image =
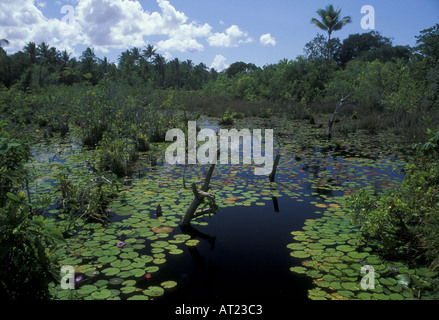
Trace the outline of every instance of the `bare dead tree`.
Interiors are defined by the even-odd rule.
[[[327,139],[329,140],[331,139],[331,135],[332,127],[336,117],[339,112],[340,108],[344,105],[356,103],[356,100],[352,101],[347,101],[351,96],[353,92],[353,85],[351,84],[350,90],[348,95],[345,98],[343,90],[343,84],[340,88],[340,92],[341,98],[339,102],[337,103],[336,108],[333,115],[329,121],[328,128]]]
[[[215,213],[218,209],[215,203],[215,196],[209,193],[208,193],[210,181],[216,164],[212,164],[210,167],[205,179],[204,183],[200,190],[197,190],[196,184],[194,183],[191,185],[194,196],[194,198],[191,204],[188,208],[180,224],[180,227],[185,227],[190,225],[190,221],[195,218],[206,214]],[[207,199],[209,208],[201,210],[197,212],[198,207]]]

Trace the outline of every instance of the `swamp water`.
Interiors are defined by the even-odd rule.
[[[313,148],[302,150],[300,159],[288,146],[281,151],[281,158],[274,183],[270,183],[267,176],[254,176],[252,165],[216,165],[209,191],[214,194],[221,211],[216,214],[195,219],[190,230],[181,230],[178,225],[193,197],[190,185],[193,181],[200,187],[207,171],[207,166],[164,166],[146,167],[133,178],[124,181],[120,197],[109,205],[112,221],[105,225],[97,223],[85,223],[80,225],[75,235],[67,240],[67,245],[60,250],[60,266],[71,265],[75,268],[75,290],[57,290],[58,299],[158,299],[168,301],[229,300],[240,301],[303,300],[313,296],[322,297],[329,294],[319,289],[329,287],[335,298],[352,297],[359,291],[360,265],[356,262],[369,256],[365,251],[355,254],[356,228],[350,225],[345,206],[346,199],[353,190],[366,186],[378,190],[401,181],[403,175],[397,172],[403,164],[384,156],[371,159]],[[93,157],[93,151],[81,152],[71,145],[58,148],[58,154],[55,158],[52,151],[45,158],[42,151],[34,151],[42,175],[36,181],[35,189],[49,191],[55,183],[53,177],[61,164],[70,166],[73,174],[79,176],[86,171],[86,162]],[[319,258],[334,264],[327,267],[327,273],[311,269]],[[49,212],[55,217],[60,211],[54,204]],[[156,209],[159,203],[164,214],[157,218]],[[337,270],[345,271],[349,277],[341,279]],[[182,187],[185,174],[186,188]],[[378,266],[383,263],[371,260]]]

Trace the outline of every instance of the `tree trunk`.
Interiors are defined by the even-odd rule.
[[[205,181],[203,185],[200,190],[197,190],[195,183],[192,183],[192,189],[194,194],[194,198],[191,204],[188,208],[180,224],[180,227],[185,227],[190,225],[190,221],[194,218],[198,217],[205,214],[212,213],[212,209],[207,209],[199,212],[195,212],[198,208],[203,202],[204,198],[214,199],[215,197],[207,192],[209,188],[210,181],[213,171],[215,167],[215,164],[212,164],[206,176]]]
[[[328,125],[328,129],[327,138],[329,141],[331,138],[331,133],[333,124],[338,113],[340,109],[343,105],[349,104],[356,103],[356,100],[350,102],[346,101],[352,94],[353,93],[353,89],[352,84],[348,96],[345,97],[343,93],[343,86],[341,86],[340,90],[341,98],[339,102],[338,102],[335,110],[334,113],[329,121]]]

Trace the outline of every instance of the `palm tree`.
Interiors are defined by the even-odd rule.
[[[37,47],[35,43],[36,42],[29,42],[24,48],[24,52],[28,55],[32,64],[36,63],[37,61]]]
[[[144,57],[146,60],[150,60],[156,53],[156,50],[153,45],[148,44],[142,52]]]
[[[320,16],[321,20],[314,18],[311,19],[311,23],[315,25],[328,33],[328,38],[329,56],[333,55],[332,54],[331,45],[331,36],[333,31],[337,31],[342,29],[345,24],[353,22],[350,16],[345,16],[347,17],[340,18],[341,9],[334,10],[333,4],[326,6],[326,8],[317,10],[316,13]]]

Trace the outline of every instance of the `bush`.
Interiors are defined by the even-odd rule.
[[[381,194],[375,195],[364,189],[357,192],[351,197],[352,218],[353,222],[360,225],[364,239],[371,244],[385,256],[392,258],[404,258],[416,263],[429,264],[435,268],[439,267],[439,172],[438,153],[439,131],[425,144],[416,146],[419,156],[416,163],[407,165],[404,179],[400,186],[387,190]]]
[[[66,167],[64,167],[58,177],[59,187],[59,191],[61,195],[63,207],[67,217],[68,225],[65,231],[70,231],[75,225],[77,221],[81,219],[88,220],[96,220],[102,222],[109,220],[109,213],[108,206],[112,200],[117,196],[117,184],[109,179],[102,175],[96,177],[91,179],[77,182],[70,178],[71,171]]]
[[[234,111],[233,113],[229,107],[225,112],[224,114],[221,118],[219,122],[220,125],[233,125],[234,123],[235,118],[236,114]]]
[[[130,140],[132,139],[115,137],[113,134],[106,132],[97,149],[98,166],[98,170],[102,172],[105,171],[109,171],[115,174],[119,177],[123,177],[132,174],[132,168],[134,163],[137,159],[136,147],[134,141]]]
[[[60,231],[54,227],[50,221],[40,216],[33,215],[31,207],[26,203],[24,193],[17,195],[8,192],[8,200],[5,206],[0,209],[0,280],[0,286],[1,294],[4,298],[16,300],[21,299],[46,299],[50,297],[48,284],[59,281],[59,272],[56,255],[54,253],[58,246],[64,243],[63,237]]]

